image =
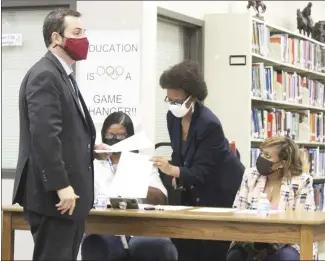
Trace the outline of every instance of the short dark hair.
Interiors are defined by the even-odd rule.
[[[207,87],[202,74],[197,63],[192,61],[184,61],[179,63],[164,71],[161,76],[159,81],[160,85],[163,89],[176,89],[183,90],[186,94],[190,95],[200,101],[204,101],[207,97],[208,93]]]
[[[104,140],[106,135],[107,130],[109,129],[111,125],[116,124],[120,124],[127,129],[127,136],[129,137],[134,135],[134,126],[130,116],[125,113],[121,112],[114,112],[107,116],[103,124],[101,132],[102,141],[104,144]]]
[[[46,47],[48,48],[52,42],[52,41],[51,37],[53,32],[56,32],[63,36],[64,31],[66,27],[65,21],[65,17],[68,16],[79,17],[82,15],[78,12],[70,9],[65,9],[59,8],[50,12],[45,18],[43,25],[43,36]]]

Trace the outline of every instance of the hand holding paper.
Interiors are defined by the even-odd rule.
[[[105,144],[98,144],[100,145],[95,145],[94,156],[97,160],[107,160],[108,158],[111,154],[110,152],[111,148],[109,145]]]
[[[179,168],[179,167],[174,166],[170,164],[168,159],[162,157],[158,157],[156,156],[151,159],[153,162],[153,166],[160,169],[164,174],[174,177],[179,178],[180,173]]]

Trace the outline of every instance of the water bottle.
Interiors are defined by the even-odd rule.
[[[262,193],[258,203],[258,212],[260,216],[264,217],[268,216],[271,206],[270,202],[267,197],[266,193]]]

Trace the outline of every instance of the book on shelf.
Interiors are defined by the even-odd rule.
[[[314,177],[319,177],[317,176],[325,177],[325,150],[318,147],[319,148],[300,148],[300,151],[303,164],[303,170],[305,173],[309,173]]]
[[[253,52],[258,54],[278,61],[282,63],[290,64],[308,70],[318,72],[325,72],[325,47],[321,44],[309,41],[306,39],[300,39],[289,34],[281,32],[272,32],[264,22],[260,23],[254,20],[253,23],[253,34],[252,38]]]
[[[252,85],[251,92],[253,97],[260,98],[263,100],[278,101],[284,101],[296,104],[309,105],[321,108],[325,108],[325,86],[324,82],[313,80],[295,73],[290,73],[288,72],[275,70],[272,66],[265,66],[264,63],[253,63],[252,68]]]
[[[294,111],[286,111],[282,109],[277,109],[273,108],[269,109],[252,108],[251,113],[251,135],[252,139],[265,139],[274,136],[287,136],[296,141],[303,142],[325,142],[325,118],[323,112],[315,113],[308,110]]]
[[[315,184],[313,185],[314,189],[314,193],[315,203],[316,210],[324,211],[324,184]]]

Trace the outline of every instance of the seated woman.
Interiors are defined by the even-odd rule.
[[[112,235],[87,235],[82,242],[81,250],[82,260],[102,260],[115,261],[126,260],[129,256],[132,261],[176,261],[178,257],[176,248],[173,244],[170,239],[164,238],[142,237],[138,236],[130,237],[123,237]],[[128,137],[134,135],[134,127],[131,119],[128,115],[121,112],[116,112],[109,115],[104,122],[101,133],[103,143],[111,146]],[[100,194],[109,195],[115,171],[120,159],[120,154],[114,153],[106,160],[94,160],[95,189],[95,198]],[[166,190],[161,181],[157,171],[154,167],[146,200],[150,204],[166,204],[167,196]]]
[[[315,211],[313,185],[313,181],[310,175],[303,173],[302,168],[302,162],[297,145],[291,139],[283,137],[272,137],[263,142],[260,148],[261,151],[256,163],[256,168],[246,170],[243,179],[242,183],[234,202],[233,207],[241,209],[257,209],[259,200],[261,193],[266,193],[271,205],[271,209],[284,210],[292,210]],[[300,260],[299,245],[281,244],[253,243],[249,242],[233,242],[227,255],[227,261],[239,261],[254,260],[259,261]],[[317,245],[314,243],[314,260],[317,253]]]

